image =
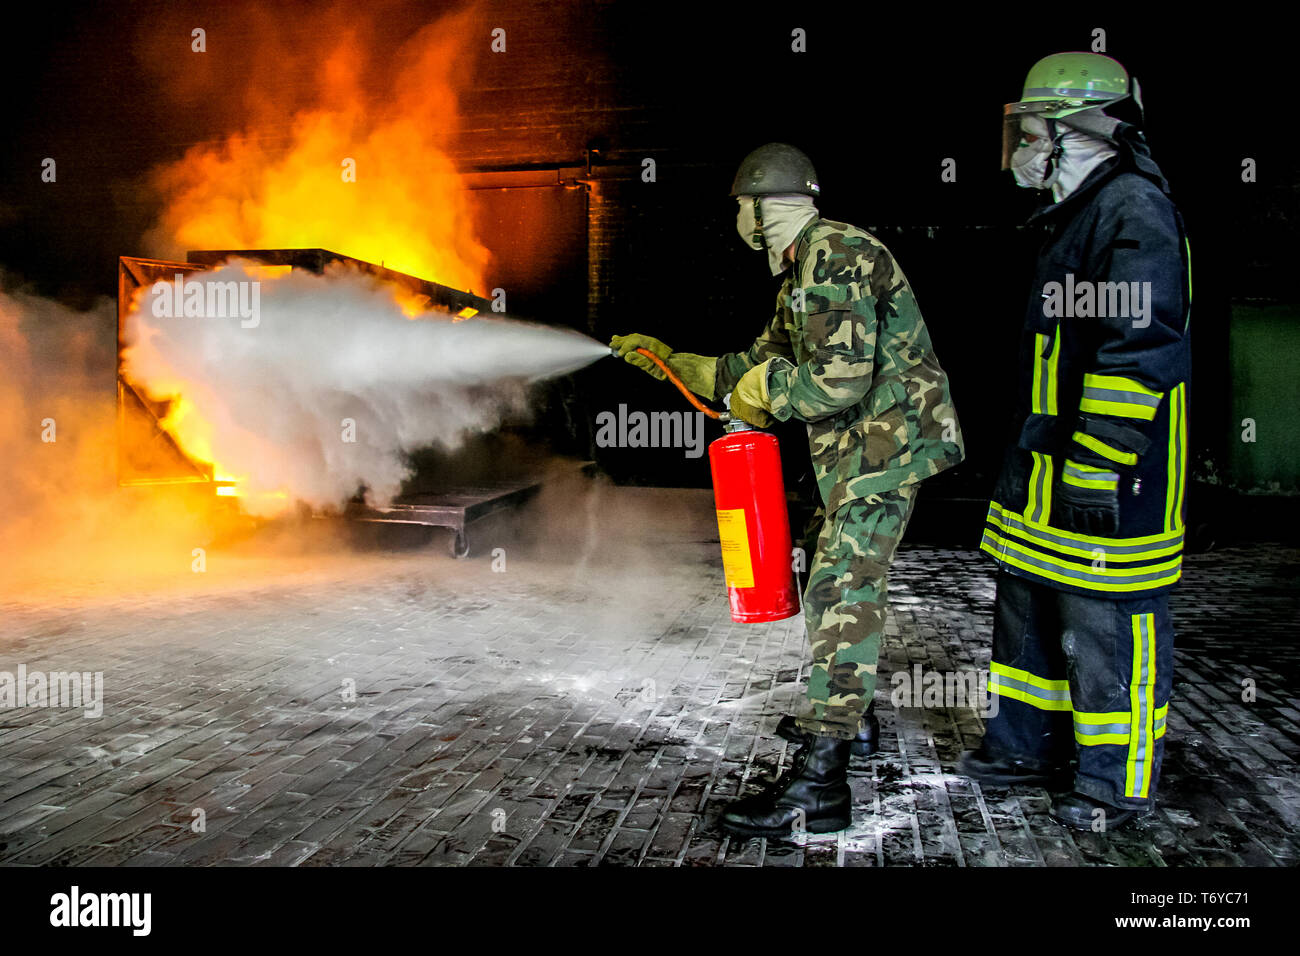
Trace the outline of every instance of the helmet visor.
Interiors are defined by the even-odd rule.
[[[1010,160],[1015,150],[1024,143],[1021,127],[1021,118],[1027,115],[1048,115],[1068,106],[1065,101],[1053,100],[1008,103],[1004,107],[1004,115],[1001,170],[1010,169]]]

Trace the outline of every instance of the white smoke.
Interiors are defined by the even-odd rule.
[[[299,270],[260,282],[256,323],[232,316],[158,317],[153,292],[143,288],[128,322],[135,340],[124,356],[126,375],[158,399],[182,393],[208,425],[208,446],[220,470],[237,478],[246,507],[260,512],[259,497],[279,493],[319,508],[341,504],[364,483],[374,504],[388,502],[409,472],[403,453],[431,445],[454,448],[469,434],[493,429],[507,415],[525,410],[530,382],[574,371],[609,353],[605,346],[576,332],[502,318],[479,317],[456,321],[433,311],[413,320],[403,313],[391,288],[358,271],[340,266],[318,275]],[[190,274],[190,282],[258,282],[256,268],[234,261],[214,271]]]

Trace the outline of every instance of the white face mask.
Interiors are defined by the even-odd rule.
[[[804,226],[817,217],[817,209],[811,197],[795,194],[773,194],[761,196],[761,213],[763,217],[763,232],[771,275],[777,276],[789,266],[783,259],[783,252],[795,239]],[[755,250],[764,249],[764,243],[753,241],[756,220],[754,196],[740,196],[736,230],[746,245]]]
[[[1017,184],[1023,188],[1044,189],[1050,188],[1059,174],[1059,167],[1054,168],[1050,178],[1046,176],[1047,162],[1053,148],[1045,121],[1036,116],[1024,116],[1021,121],[1021,131],[1038,137],[1033,141],[1020,146],[1013,152],[1010,161],[1010,167]]]
[[[754,201],[752,196],[738,196],[737,232],[748,247],[755,250],[762,250],[761,242],[756,242],[754,238],[756,227],[756,221],[754,207]]]
[[[1018,148],[1011,157],[1011,169],[1018,185],[1028,188],[1051,189],[1055,202],[1060,202],[1068,196],[1101,164],[1117,155],[1115,148],[1106,141],[1063,125],[1058,128],[1057,140],[1061,146],[1061,152],[1049,177],[1045,175],[1048,158],[1053,150],[1045,121],[1035,115],[1022,118],[1022,130],[1038,137],[1034,142]]]

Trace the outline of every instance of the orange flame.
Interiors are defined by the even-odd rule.
[[[203,102],[214,114],[229,110],[232,102],[243,107],[238,131],[191,147],[181,159],[155,170],[151,179],[166,208],[147,240],[154,254],[179,259],[190,249],[324,248],[467,291],[483,292],[489,253],[474,235],[473,209],[448,150],[457,131],[457,87],[473,64],[468,52],[488,46],[473,7],[423,26],[394,47],[377,25],[398,11],[378,8],[371,23],[359,23],[354,5],[313,10],[308,30],[290,7],[283,16],[248,6],[239,12],[244,36],[260,37],[254,52],[200,61],[200,71],[219,63],[216,74],[168,78],[167,87],[187,102]],[[203,410],[185,397],[186,382],[148,383],[154,393],[178,395],[164,424],[194,459],[213,464],[216,480],[240,480],[222,468]],[[428,308],[427,298],[394,286],[393,295],[412,319]],[[149,47],[145,61],[162,70],[169,61],[157,54],[162,38]],[[307,63],[316,67],[309,85],[296,83]],[[254,511],[275,511],[274,503],[260,502]]]
[[[482,291],[489,254],[474,236],[473,211],[447,150],[458,127],[456,81],[465,77],[467,51],[487,44],[477,33],[472,10],[426,25],[396,50],[390,50],[355,23],[331,29],[329,16],[309,36],[321,37],[307,56],[319,65],[314,100],[294,110],[284,142],[284,115],[268,109],[220,142],[195,145],[179,160],[156,171],[153,180],[167,207],[150,238],[173,255],[189,249],[321,247],[464,290]],[[304,33],[292,37],[301,56]]]

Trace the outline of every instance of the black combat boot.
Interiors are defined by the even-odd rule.
[[[863,720],[863,725],[851,744],[851,753],[855,756],[870,756],[878,752],[879,723],[874,713],[874,700],[868,707]],[[798,727],[795,715],[784,715],[777,724],[776,734],[789,742],[802,743],[808,735]]]
[[[788,836],[798,832],[827,833],[847,828],[851,822],[851,793],[847,778],[851,741],[811,735],[803,739],[787,771],[763,792],[736,801],[725,807],[720,822],[725,831],[747,837],[761,836],[770,837]]]
[[[1014,786],[1018,785],[1041,786],[1054,791],[1071,790],[1073,778],[1070,767],[1036,767],[1022,761],[986,751],[982,746],[978,749],[964,752],[957,763],[958,773],[992,786]]]
[[[1081,793],[1074,792],[1055,799],[1052,804],[1051,815],[1058,823],[1076,830],[1103,832],[1118,829],[1134,818],[1148,813],[1150,809],[1122,808],[1109,805]]]

